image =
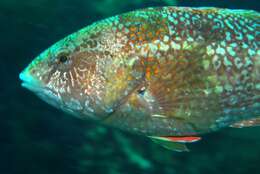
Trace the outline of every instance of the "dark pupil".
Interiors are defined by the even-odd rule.
[[[144,95],[145,91],[145,88],[144,87],[138,90],[137,91],[139,95]]]
[[[59,62],[64,63],[67,61],[68,57],[65,55],[61,55],[59,58]]]

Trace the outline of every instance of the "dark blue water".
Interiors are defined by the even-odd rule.
[[[162,6],[175,4],[187,6],[211,6],[260,10],[260,0],[218,0],[206,1],[200,0],[175,2],[170,0],[75,0],[28,0],[24,1],[10,0],[0,0],[0,33],[1,37],[0,46],[0,75],[1,79],[0,86],[0,114],[1,118],[0,125],[0,174],[72,174],[101,173],[116,174],[127,173],[131,174],[140,173],[176,173],[213,174],[226,173],[230,174],[237,173],[258,173],[260,169],[260,127],[240,129],[227,129],[204,136],[202,141],[189,146],[191,153],[177,153],[166,150],[151,142],[146,138],[119,131],[112,128],[105,127],[93,121],[86,122],[67,115],[51,107],[40,100],[30,92],[21,88],[18,74],[35,56],[61,38],[97,20],[120,13],[149,6]]]

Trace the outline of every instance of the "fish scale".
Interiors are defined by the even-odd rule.
[[[124,50],[136,53],[138,52],[144,57],[145,61],[152,57],[158,59],[164,63],[161,59],[177,59],[181,56],[177,54],[186,50],[192,49],[190,45],[204,45],[208,47],[202,60],[205,70],[217,75],[208,77],[216,81],[214,89],[204,89],[209,92],[213,90],[221,96],[221,101],[222,113],[223,118],[231,116],[227,114],[229,110],[238,109],[240,114],[245,107],[253,107],[259,100],[252,97],[259,94],[257,87],[260,81],[254,77],[260,75],[254,75],[255,61],[259,59],[259,27],[256,26],[259,24],[259,18],[249,18],[244,15],[249,13],[248,11],[219,9],[213,8],[194,9],[190,8],[168,8],[149,9],[124,15],[120,17],[118,22],[120,27],[114,26],[117,33],[122,32],[121,36],[127,36],[128,40]],[[156,77],[156,72],[157,68],[153,68],[153,63],[150,63],[146,69],[147,78],[150,78],[151,74]],[[231,119],[225,119],[229,123],[240,118]],[[246,117],[243,113],[241,117]],[[157,63],[156,67],[161,65]],[[221,124],[226,125],[223,121]]]

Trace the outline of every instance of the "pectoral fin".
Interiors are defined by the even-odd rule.
[[[200,137],[162,137],[150,136],[149,138],[154,142],[160,145],[165,148],[173,151],[184,152],[188,152],[189,150],[185,144],[185,143],[189,143],[197,141],[201,139]]]
[[[230,127],[237,128],[251,127],[256,126],[260,126],[260,117],[259,117],[252,119],[248,120],[244,120],[233,124],[231,125],[230,126]]]

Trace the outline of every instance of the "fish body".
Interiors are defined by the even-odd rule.
[[[252,124],[256,123],[260,114],[260,14],[254,11],[211,8],[163,7],[139,10],[112,17],[95,23],[69,36],[58,42],[41,54],[20,74],[20,78],[24,81],[23,86],[33,91],[45,101],[80,118],[92,118],[113,126],[129,131],[150,136],[193,136],[213,131],[229,126],[253,119]]]

